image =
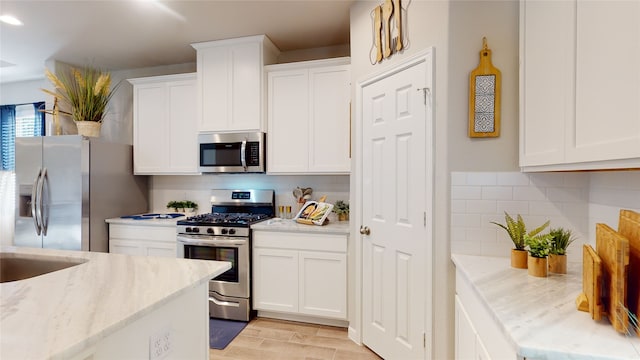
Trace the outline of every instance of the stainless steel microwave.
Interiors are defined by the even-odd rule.
[[[227,133],[205,132],[198,133],[199,153],[199,171],[205,173],[265,173],[265,154],[266,150],[265,143],[266,138],[265,133],[259,132]]]

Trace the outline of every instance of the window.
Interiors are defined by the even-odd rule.
[[[44,101],[31,104],[13,105],[8,105],[0,106],[0,146],[1,170],[14,170],[15,166],[15,137],[41,136],[45,134],[44,127],[44,114],[37,109],[44,109]]]

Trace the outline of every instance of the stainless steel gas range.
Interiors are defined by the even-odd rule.
[[[275,192],[271,190],[212,190],[211,202],[212,212],[177,221],[178,257],[194,259],[228,261],[232,263],[232,268],[209,282],[209,317],[247,321],[251,320],[251,225],[273,217],[275,213]]]

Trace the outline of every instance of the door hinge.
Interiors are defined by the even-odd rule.
[[[426,350],[426,333],[423,332],[423,346]]]
[[[426,212],[427,211],[423,212],[423,219],[424,225],[426,228],[427,222],[427,216]]]

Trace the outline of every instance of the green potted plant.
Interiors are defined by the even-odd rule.
[[[198,208],[198,204],[194,202],[189,200],[186,200],[181,203],[183,203],[184,211],[187,213],[191,213],[195,212]]]
[[[338,220],[341,221],[349,220],[349,204],[341,200],[338,200],[334,205],[333,212],[335,212],[338,216]]]
[[[549,225],[549,221],[529,232],[527,232],[525,222],[519,213],[516,220],[505,211],[505,219],[506,225],[495,222],[490,222],[501,227],[508,233],[514,245],[514,248],[511,252],[511,267],[525,269],[527,268],[527,254],[525,240],[525,234],[531,237],[538,234],[542,231]]]
[[[540,234],[533,236],[526,234],[524,237],[525,244],[529,247],[528,253],[529,252],[527,264],[528,266],[528,274],[537,277],[547,277],[548,271],[548,260],[547,258],[550,252],[552,235],[548,234]]]
[[[166,206],[168,209],[172,209],[176,212],[179,212],[179,209],[184,209],[184,206],[182,201],[169,201]]]
[[[119,84],[111,88],[111,77],[110,73],[91,67],[84,67],[83,69],[71,68],[69,73],[63,73],[58,76],[47,69],[45,69],[46,76],[54,86],[56,90],[41,89],[46,93],[57,99],[70,110],[70,112],[59,110],[59,113],[65,114],[71,116],[75,123],[79,134],[87,136],[98,137],[100,134],[100,128],[106,112],[107,105],[115,92]]]
[[[567,259],[566,252],[568,247],[575,239],[571,230],[560,227],[558,228],[550,229],[551,241],[551,246],[548,260],[549,264],[549,271],[554,273],[567,274]]]

